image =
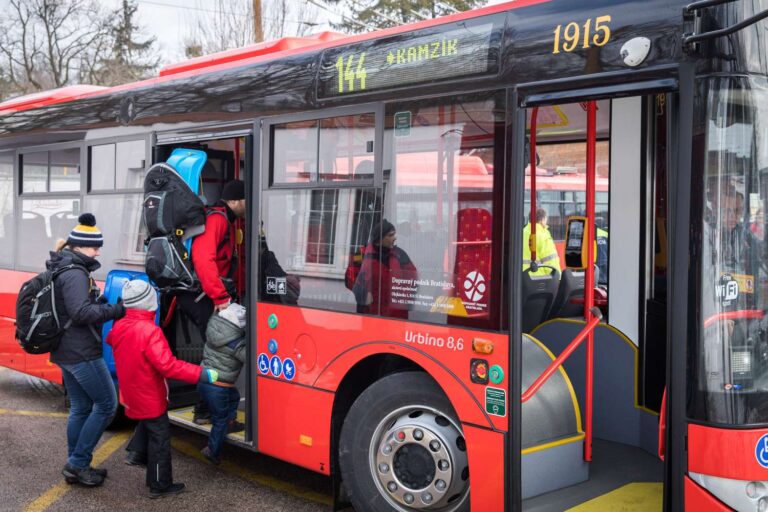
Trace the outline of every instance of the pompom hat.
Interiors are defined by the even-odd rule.
[[[123,305],[129,309],[137,309],[149,311],[156,311],[158,306],[157,293],[154,288],[145,281],[140,279],[135,279],[125,283],[122,289],[122,297]]]
[[[71,232],[67,240],[67,244],[71,247],[103,247],[103,239],[102,232],[96,226],[96,220],[94,215],[90,213],[84,213],[78,217],[78,224]]]

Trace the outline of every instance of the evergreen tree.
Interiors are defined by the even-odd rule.
[[[94,73],[97,84],[102,85],[112,86],[143,79],[154,74],[160,60],[156,53],[155,48],[156,37],[151,37],[141,40],[141,30],[134,19],[138,6],[136,0],[123,0],[121,7],[114,12],[115,20],[111,27],[111,51],[108,57],[102,60]]]
[[[340,23],[334,24],[334,28],[346,32],[356,33],[392,27],[447,15],[480,7],[486,4],[488,0],[325,0],[330,4],[341,4],[351,15],[343,17]]]

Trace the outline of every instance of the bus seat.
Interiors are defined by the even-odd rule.
[[[558,288],[560,280],[560,271],[551,267],[545,268],[552,268],[552,273],[548,275],[531,275],[530,267],[522,272],[522,332],[529,333],[537,326],[547,319],[553,304]]]
[[[78,216],[71,212],[57,212],[50,217],[52,240],[62,239],[67,239],[70,232],[77,224]]]
[[[472,304],[473,312],[468,310],[468,317],[487,317],[489,313],[489,282],[491,275],[492,243],[492,215],[488,210],[480,208],[464,208],[457,212],[456,258],[454,267],[455,283],[455,292],[467,304]],[[465,282],[469,283],[467,276],[476,271],[479,275],[470,280],[476,284],[485,282],[485,293],[479,294],[480,298],[468,297],[465,288]],[[481,275],[483,281],[478,281]]]
[[[38,213],[29,211],[23,211],[19,228],[19,233],[29,240],[45,241],[45,246],[49,245],[48,242],[51,238],[48,234],[46,226],[46,221],[44,216]]]
[[[550,318],[583,317],[584,309],[583,301],[584,295],[585,272],[582,270],[574,270],[566,268],[563,272],[554,302],[549,317]],[[599,269],[595,266],[595,283],[598,283]],[[574,303],[572,299],[582,299],[580,303]]]

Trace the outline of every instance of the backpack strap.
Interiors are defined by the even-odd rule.
[[[230,239],[230,224],[229,219],[225,211],[218,207],[207,207],[206,210],[206,218],[211,215],[216,214],[222,215],[225,217],[227,224],[227,229],[225,232],[225,236],[224,238],[217,247],[217,253],[224,247],[226,246]]]

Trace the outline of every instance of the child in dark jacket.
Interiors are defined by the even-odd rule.
[[[184,483],[173,483],[171,462],[170,427],[167,412],[167,377],[193,384],[199,382],[216,382],[217,372],[176,359],[171,352],[161,329],[154,321],[157,304],[157,292],[144,280],[133,280],[126,283],[122,290],[122,299],[127,311],[123,319],[115,323],[107,339],[113,350],[121,397],[127,417],[140,420],[127,448],[137,462],[146,462],[146,484],[150,489],[150,497],[155,498],[182,492],[185,488]]]
[[[207,404],[210,411],[212,426],[207,446],[203,448],[202,453],[212,463],[219,464],[222,446],[227,433],[243,430],[243,426],[236,419],[240,396],[235,384],[246,358],[245,331],[245,307],[233,303],[210,319],[206,331],[206,342],[203,355],[203,366],[217,370],[219,378],[217,382],[207,383],[201,381],[198,385],[198,391]]]

